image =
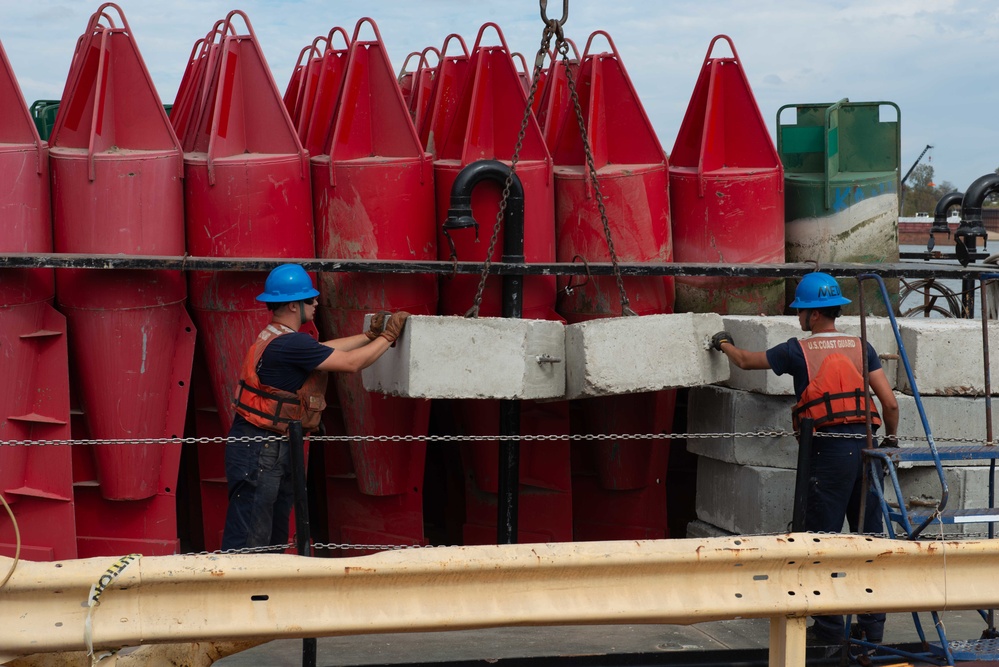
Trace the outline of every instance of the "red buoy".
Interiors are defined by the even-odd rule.
[[[98,9],[80,41],[52,136],[50,158],[55,246],[57,252],[94,254],[179,255],[184,253],[181,149],[120,8],[108,2]],[[181,438],[183,432],[195,334],[184,304],[186,293],[183,275],[175,271],[64,270],[57,271],[57,298],[69,324],[71,353],[77,376],[76,386],[89,436],[99,439]],[[80,556],[102,553],[112,522],[106,516],[125,506],[105,501],[136,501],[148,509],[155,497],[168,498],[150,514],[134,505],[133,510],[145,517],[130,534],[115,536],[131,546],[117,546],[112,553],[134,548],[147,553],[171,552],[176,546],[175,496],[180,443],[103,445],[89,449],[94,458],[97,487],[76,486]],[[108,14],[109,8],[118,12],[119,28]],[[104,524],[90,519],[101,515]]]
[[[665,155],[610,36],[601,30],[591,34],[574,78],[597,181],[617,258],[626,263],[664,263],[672,260],[667,183],[668,163]],[[573,448],[574,476],[574,530],[581,539],[666,538],[665,478],[668,448],[665,441],[621,439],[576,444]],[[553,97],[547,111],[555,165],[555,190],[559,261],[610,261],[611,256],[596,194],[587,167],[588,158],[565,77],[567,67],[559,60],[550,81]],[[655,433],[671,430],[675,391],[585,399],[574,404],[573,432],[589,434],[622,434]],[[622,315],[621,295],[614,277],[592,277],[559,292],[558,311],[570,323]],[[673,280],[656,277],[625,277],[622,282],[632,310],[639,315],[673,312]],[[609,42],[610,52],[590,51],[598,34]],[[554,106],[559,101],[569,109]]]
[[[245,13],[230,11],[217,32],[218,46],[207,51],[219,54],[208,62],[199,98],[204,100],[193,121],[194,131],[184,145],[184,186],[188,250],[194,256],[300,258],[315,257],[308,159]],[[265,281],[266,272],[222,271],[190,273],[190,304],[201,333],[201,343],[220,424],[209,433],[227,433],[233,420],[232,393],[246,351],[270,318],[269,310],[255,299]],[[198,447],[203,488],[210,487],[209,496],[226,483],[211,464],[222,457],[210,448],[224,449],[224,444]],[[220,520],[216,517],[204,520],[206,549],[217,546],[218,533],[208,528]],[[246,30],[237,30],[236,18],[240,18]],[[201,404],[198,409],[207,413],[213,406]],[[224,515],[225,507],[212,506]]]
[[[444,55],[440,67],[438,92],[432,116],[433,138],[427,142],[437,150],[434,166],[438,224],[444,223],[450,204],[451,187],[460,171],[475,160],[494,159],[511,163],[527,100],[519,74],[498,25],[487,23],[481,27],[466,67],[458,70],[453,80],[446,81],[450,56]],[[567,442],[521,444],[519,541],[571,541],[571,491]],[[524,249],[526,262],[554,261],[555,245],[551,159],[532,112],[529,117],[516,168],[524,190]],[[497,442],[479,441],[461,448],[466,482],[465,543],[491,543],[496,540]],[[480,226],[478,243],[474,230],[454,230],[450,234],[458,260],[483,261],[492,235],[502,190],[499,185],[485,180],[471,193],[473,216]],[[545,404],[526,401],[522,404],[521,434],[568,434],[568,411],[565,402]],[[463,432],[470,435],[495,435],[499,426],[498,402],[489,400],[456,400],[453,411]],[[524,281],[523,318],[528,319],[562,319],[554,312],[555,284],[551,276],[527,276]],[[458,274],[442,280],[440,314],[462,315],[472,306],[480,277]],[[488,280],[479,311],[480,316],[501,316],[501,281]],[[483,33],[490,26],[498,33],[499,46],[482,46]],[[439,258],[450,258],[448,241],[438,232]],[[501,259],[502,243],[497,243],[491,260]]]
[[[737,263],[781,263],[785,262],[783,168],[731,39],[723,34],[712,39],[671,154],[670,193],[672,204],[675,261],[683,262],[732,264]],[[755,315],[783,313],[784,279],[734,279],[726,277],[678,277],[676,290],[677,308],[684,311]],[[715,44],[720,40],[727,41],[732,53],[731,57],[711,57]]]
[[[51,306],[54,291],[54,272],[50,269],[27,270],[0,269],[0,347],[4,352],[5,381],[0,388],[0,441],[69,440],[69,388],[66,319]],[[70,447],[41,447],[24,444],[0,447],[0,492],[18,517],[20,536],[16,535],[14,523],[0,521],[0,553],[13,558],[20,542],[20,556],[29,560],[53,560],[77,557]],[[50,203],[48,147],[40,138],[4,50],[0,44],[0,183],[0,252],[45,253],[53,249]]]
[[[351,38],[340,95],[327,153],[311,159],[318,256],[324,257],[393,260],[431,260],[437,257],[432,163],[422,147],[375,23],[369,18],[359,20]],[[343,539],[356,538],[375,544],[422,543],[422,496],[425,444],[413,442],[355,442],[350,445],[350,456],[359,493],[350,504],[333,509],[340,501],[331,496],[331,514],[344,522],[335,528]],[[333,339],[362,332],[365,314],[385,310],[427,315],[437,312],[437,281],[435,276],[332,272],[321,274],[319,321],[324,334]],[[428,429],[430,401],[368,393],[362,386],[360,374],[335,374],[338,395],[347,435],[425,435]],[[393,516],[382,516],[378,510],[387,503],[365,500],[393,496]],[[361,40],[358,34],[366,22],[374,33],[374,40]],[[402,525],[417,531],[404,533]],[[396,525],[399,515],[409,515]]]

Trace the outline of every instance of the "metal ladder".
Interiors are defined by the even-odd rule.
[[[863,451],[869,466],[867,479],[871,481],[885,520],[887,534],[890,538],[912,540],[933,538],[927,530],[931,525],[943,529],[944,525],[987,524],[989,540],[994,537],[994,523],[999,521],[999,511],[995,506],[995,468],[999,448],[993,445],[988,339],[986,281],[993,278],[999,278],[999,274],[982,274],[981,285],[987,444],[975,446],[937,446],[934,440],[885,285],[881,277],[874,273],[856,276],[859,283],[869,279],[876,281],[885,302],[902,363],[918,410],[926,438],[927,447],[885,447]],[[937,631],[939,643],[928,643],[918,613],[911,614],[921,642],[929,655],[951,666],[958,660],[999,660],[999,636],[996,632],[994,610],[978,610],[987,626],[980,639],[967,641],[948,641],[938,612],[931,612],[933,624]],[[974,509],[947,509],[949,492],[942,461],[989,461],[989,507]],[[899,464],[905,462],[933,462],[941,485],[940,499],[936,507],[911,510],[906,507],[897,472]],[[879,466],[883,467],[899,502],[897,509],[889,506],[881,484],[877,483]],[[866,349],[865,313],[862,287],[859,292],[863,342]],[[882,647],[882,651],[910,658],[925,659],[926,655],[917,655]],[[877,648],[873,644],[853,639],[850,643],[867,648]]]

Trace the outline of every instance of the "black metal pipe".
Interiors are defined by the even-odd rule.
[[[296,550],[299,556],[310,556],[310,545],[311,539],[309,522],[304,449],[304,435],[301,422],[293,420],[289,425],[288,435],[289,443],[289,452],[294,492],[296,535],[295,533]],[[313,638],[303,638],[302,667],[316,667],[317,661],[317,640]]]
[[[452,186],[449,213],[444,225],[445,230],[479,226],[472,214],[471,201],[472,190],[483,180],[491,180],[504,187],[509,180],[510,186],[504,216],[502,262],[507,263],[524,263],[524,190],[519,177],[508,165],[496,160],[481,160],[468,165],[457,176]],[[516,437],[520,435],[520,402],[515,400],[500,400],[499,446],[497,515],[497,544],[514,544],[517,540],[519,503],[519,464],[520,442]],[[502,292],[502,316],[506,318],[522,318],[524,278],[518,274],[503,275]]]
[[[800,421],[799,440],[792,520],[792,532],[802,532],[806,530],[808,484],[809,484],[812,453],[814,424],[813,419],[807,418]]]
[[[138,256],[56,253],[0,253],[0,270],[53,268],[58,269],[203,271],[252,271],[267,272],[285,263],[297,263],[308,272],[397,274],[476,275],[483,273],[483,262],[435,260],[384,260],[293,258],[219,258],[184,256]],[[618,266],[621,274],[628,277],[681,276],[742,278],[799,278],[815,269],[814,263],[747,263],[731,264],[674,262],[657,264],[620,262]],[[902,252],[900,258],[916,260],[934,260],[933,263],[904,262],[894,263],[823,263],[822,270],[838,278],[853,277],[874,272],[885,278],[945,278],[958,280],[969,274],[977,277],[979,271],[954,264],[943,264],[938,261],[957,258],[938,252]],[[579,262],[492,262],[489,267],[490,275],[599,276],[615,275],[612,262],[591,262],[585,265]],[[989,253],[971,253],[970,260],[984,260]]]
[[[948,212],[952,207],[956,206],[960,207],[964,198],[964,193],[956,191],[943,195],[937,203],[934,213],[934,219],[930,230],[930,234],[939,233],[946,233],[948,238],[950,237],[950,230],[947,219]]]

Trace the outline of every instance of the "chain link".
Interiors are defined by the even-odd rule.
[[[594,191],[594,196],[600,215],[606,242],[611,260],[613,272],[619,292],[623,317],[637,315],[630,307],[630,303],[625,290],[617,256],[598,179],[596,167],[588,137],[569,57],[569,45],[560,34],[556,44],[556,51],[562,55],[568,85],[576,117],[585,154],[588,174]]]
[[[762,430],[745,432],[667,433],[564,434],[486,435],[314,435],[307,438],[312,443],[459,443],[508,441],[537,442],[581,442],[635,440],[688,440],[798,437],[799,432],[780,430]],[[34,440],[0,440],[0,447],[25,446],[68,446],[186,444],[205,445],[262,441],[275,442],[285,440],[281,435],[270,436],[206,437],[131,439],[103,439],[65,440],[44,439]],[[983,439],[952,437],[934,437],[934,443],[961,443],[980,446],[993,446],[997,443]],[[866,439],[866,434],[836,433],[821,433],[821,437],[837,439]],[[923,436],[898,436],[898,441],[909,444],[925,443],[928,439]]]

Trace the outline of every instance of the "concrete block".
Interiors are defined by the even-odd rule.
[[[757,466],[741,466],[701,457],[698,459],[697,488],[695,506],[698,519],[736,534],[747,534],[785,532],[792,518],[794,486],[796,474],[794,470]]]
[[[969,396],[984,395],[984,372],[982,330],[980,321],[957,319],[907,319],[900,320],[899,326],[903,342],[919,392],[923,396]],[[991,321],[989,325],[989,340],[990,372],[992,378],[999,378],[999,322]],[[898,388],[907,393],[913,393],[904,368],[900,363],[898,371]],[[992,384],[992,394],[996,395],[999,388],[995,380]]]
[[[721,537],[729,537],[733,534],[721,529],[713,525],[700,520],[696,520],[689,522],[686,528],[686,533],[685,537],[689,539],[697,539]]]
[[[565,345],[564,325],[559,321],[423,316],[411,316],[395,346],[362,373],[364,387],[369,391],[414,398],[457,398],[540,399],[561,398],[565,392]]]
[[[600,319],[566,326],[566,399],[654,391],[670,388],[704,385],[721,381],[729,378],[729,364],[725,357],[707,349],[710,337],[723,327],[721,317],[713,313],[701,314],[683,313]]]
[[[754,433],[760,431],[791,431],[791,409],[795,400],[790,396],[770,396],[722,387],[700,387],[689,390],[687,428],[689,434],[712,433]],[[687,438],[687,450],[698,455],[734,464],[796,469],[798,446],[796,439],[789,435],[778,437]]]
[[[809,335],[801,330],[797,316],[723,316],[724,329],[732,334],[738,347],[762,352],[791,338],[801,338]],[[793,383],[790,375],[777,376],[771,371],[752,370],[748,371],[732,366],[730,378],[721,384],[734,388],[771,395],[793,395]],[[867,317],[867,339],[880,355],[895,356],[898,351],[890,320],[885,317]],[[836,320],[837,329],[848,335],[861,336],[860,318],[856,316],[843,316]],[[882,364],[890,385],[894,387],[895,383],[897,362],[893,359],[882,359]]]
[[[947,509],[961,509],[984,508],[989,506],[988,496],[989,468],[981,465],[945,469],[944,474],[949,490]],[[898,470],[899,483],[907,508],[914,510],[924,510],[928,508],[935,508],[940,499],[941,489],[939,478],[934,468],[919,467]],[[987,524],[960,524],[943,526],[943,533],[948,534],[973,535],[980,534],[984,536],[987,531]],[[886,498],[892,507],[898,507],[898,499],[890,482],[886,479]],[[930,534],[940,533],[940,526],[932,526],[927,528]]]
[[[984,444],[986,439],[986,414],[984,397],[951,396],[922,396],[921,399],[931,431],[938,446],[975,445]],[[900,415],[898,431],[902,447],[926,447],[925,434],[914,397],[910,395],[896,392],[900,410]],[[943,466],[968,466],[981,465],[981,461],[943,461]],[[906,463],[907,466],[932,466],[932,462]]]

